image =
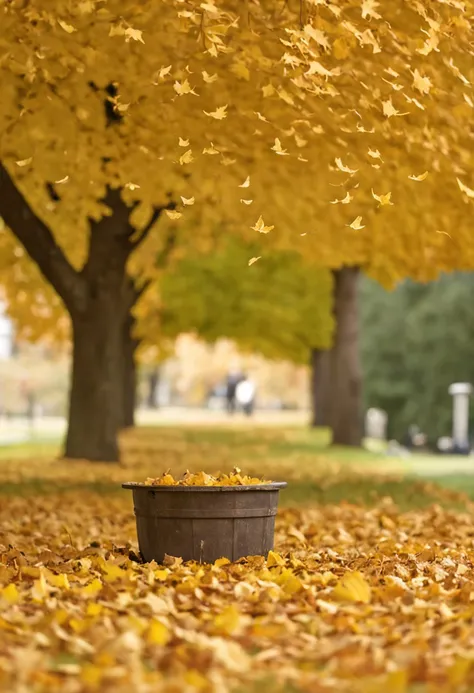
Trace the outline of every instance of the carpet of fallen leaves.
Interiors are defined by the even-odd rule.
[[[88,490],[58,491],[41,495],[0,495],[0,690],[11,693],[142,692],[173,693],[216,692],[384,692],[470,690],[474,677],[474,532],[471,511],[454,512],[437,505],[402,514],[388,498],[370,509],[347,504],[281,510],[277,519],[275,545],[267,560],[257,556],[232,564],[223,558],[212,565],[186,564],[170,557],[165,566],[138,562],[134,516],[129,492],[104,495]],[[27,478],[38,474],[38,464],[15,461]],[[85,465],[70,466],[69,477],[84,475]],[[65,462],[45,465],[46,475],[65,466]],[[3,467],[10,481],[14,464],[0,463]]]

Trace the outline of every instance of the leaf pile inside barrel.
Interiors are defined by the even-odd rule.
[[[229,475],[218,472],[213,476],[202,471],[194,473],[186,471],[181,479],[175,479],[169,470],[156,478],[148,477],[145,482],[146,485],[155,486],[237,486],[256,485],[270,482],[271,481],[246,475],[236,466]]]

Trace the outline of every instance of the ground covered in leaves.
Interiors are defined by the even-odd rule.
[[[161,474],[168,466],[181,473],[181,466],[209,471],[209,443],[177,432],[155,433],[157,448],[170,447],[167,459],[151,453],[153,435],[149,431],[130,442],[123,466],[98,465],[87,473],[86,463],[54,462],[48,459],[0,461],[0,689],[14,693],[101,691],[129,691],[167,693],[203,691],[249,693],[343,691],[411,691],[470,690],[474,683],[474,626],[474,527],[470,502],[429,485],[414,485],[411,492],[427,496],[423,507],[401,510],[378,490],[375,459],[365,471],[329,457],[300,483],[317,485],[331,493],[330,475],[347,489],[337,504],[321,495],[296,507],[290,486],[298,484],[298,469],[290,470],[283,456],[254,452],[252,465],[240,460],[241,468],[255,474],[260,461],[265,476],[290,479],[289,501],[277,517],[275,549],[267,559],[253,557],[233,564],[221,559],[213,565],[185,564],[171,557],[164,566],[138,563],[135,524],[130,496],[126,491],[109,492],[116,480],[140,480],[134,473]],[[353,504],[349,491],[368,469],[374,492],[372,504]],[[300,459],[300,474],[310,474],[306,453],[295,444],[293,460]],[[230,453],[221,459],[224,470],[237,461]],[[384,489],[403,481],[379,481]],[[271,445],[262,431],[259,445]]]

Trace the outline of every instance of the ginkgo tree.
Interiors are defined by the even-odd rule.
[[[455,176],[468,186],[472,109],[471,2],[398,0],[384,8],[373,0],[302,0],[277,3],[272,0],[206,2],[165,0],[145,5],[134,0],[64,2],[0,0],[0,72],[3,92],[0,107],[0,216],[58,294],[72,320],[74,353],[66,455],[111,461],[118,458],[117,433],[123,421],[123,338],[133,305],[156,277],[155,258],[179,226],[187,245],[201,244],[220,221],[247,240],[259,232],[278,248],[291,246],[339,272],[342,266],[362,267],[387,281],[404,274],[418,275],[468,261],[463,242],[467,235]],[[345,356],[336,330],[336,353]],[[457,201],[453,211],[445,206],[450,196]],[[449,233],[453,246],[437,231]]]

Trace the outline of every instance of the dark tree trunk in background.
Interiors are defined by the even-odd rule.
[[[0,215],[61,298],[70,315],[73,329],[73,361],[71,383],[68,428],[64,452],[66,457],[107,461],[119,460],[118,434],[125,422],[126,393],[134,392],[131,382],[134,376],[130,351],[125,348],[124,335],[127,330],[130,337],[131,309],[147,285],[138,290],[126,269],[128,258],[147,236],[164,208],[156,208],[146,226],[138,233],[128,222],[135,205],[129,207],[122,201],[119,191],[109,189],[104,201],[112,213],[98,222],[90,221],[89,253],[82,271],[75,271],[48,227],[33,211],[16,186],[8,171],[0,160]],[[174,234],[169,236],[164,245],[164,256],[171,251],[175,240]],[[128,421],[131,406],[128,401]]]
[[[313,349],[311,351],[310,361],[311,375],[310,383],[312,412],[311,427],[320,427],[328,425],[329,390],[330,384],[329,380],[330,370],[330,358],[331,352],[327,350]]]
[[[124,325],[123,342],[124,364],[123,376],[124,398],[124,415],[123,428],[129,428],[135,426],[135,416],[137,392],[137,383],[136,350],[138,346],[138,341],[134,335],[135,318],[129,313]]]
[[[159,385],[160,373],[159,366],[155,366],[150,374],[149,373],[148,382],[147,407],[150,409],[155,409],[159,408],[158,399],[158,389]]]
[[[359,267],[344,267],[333,272],[334,280],[334,305],[335,329],[333,346],[330,352],[330,366],[329,373],[330,385],[329,408],[328,412],[333,444],[360,446],[362,438],[361,411],[361,374],[358,343],[358,307],[357,302],[360,271]]]

